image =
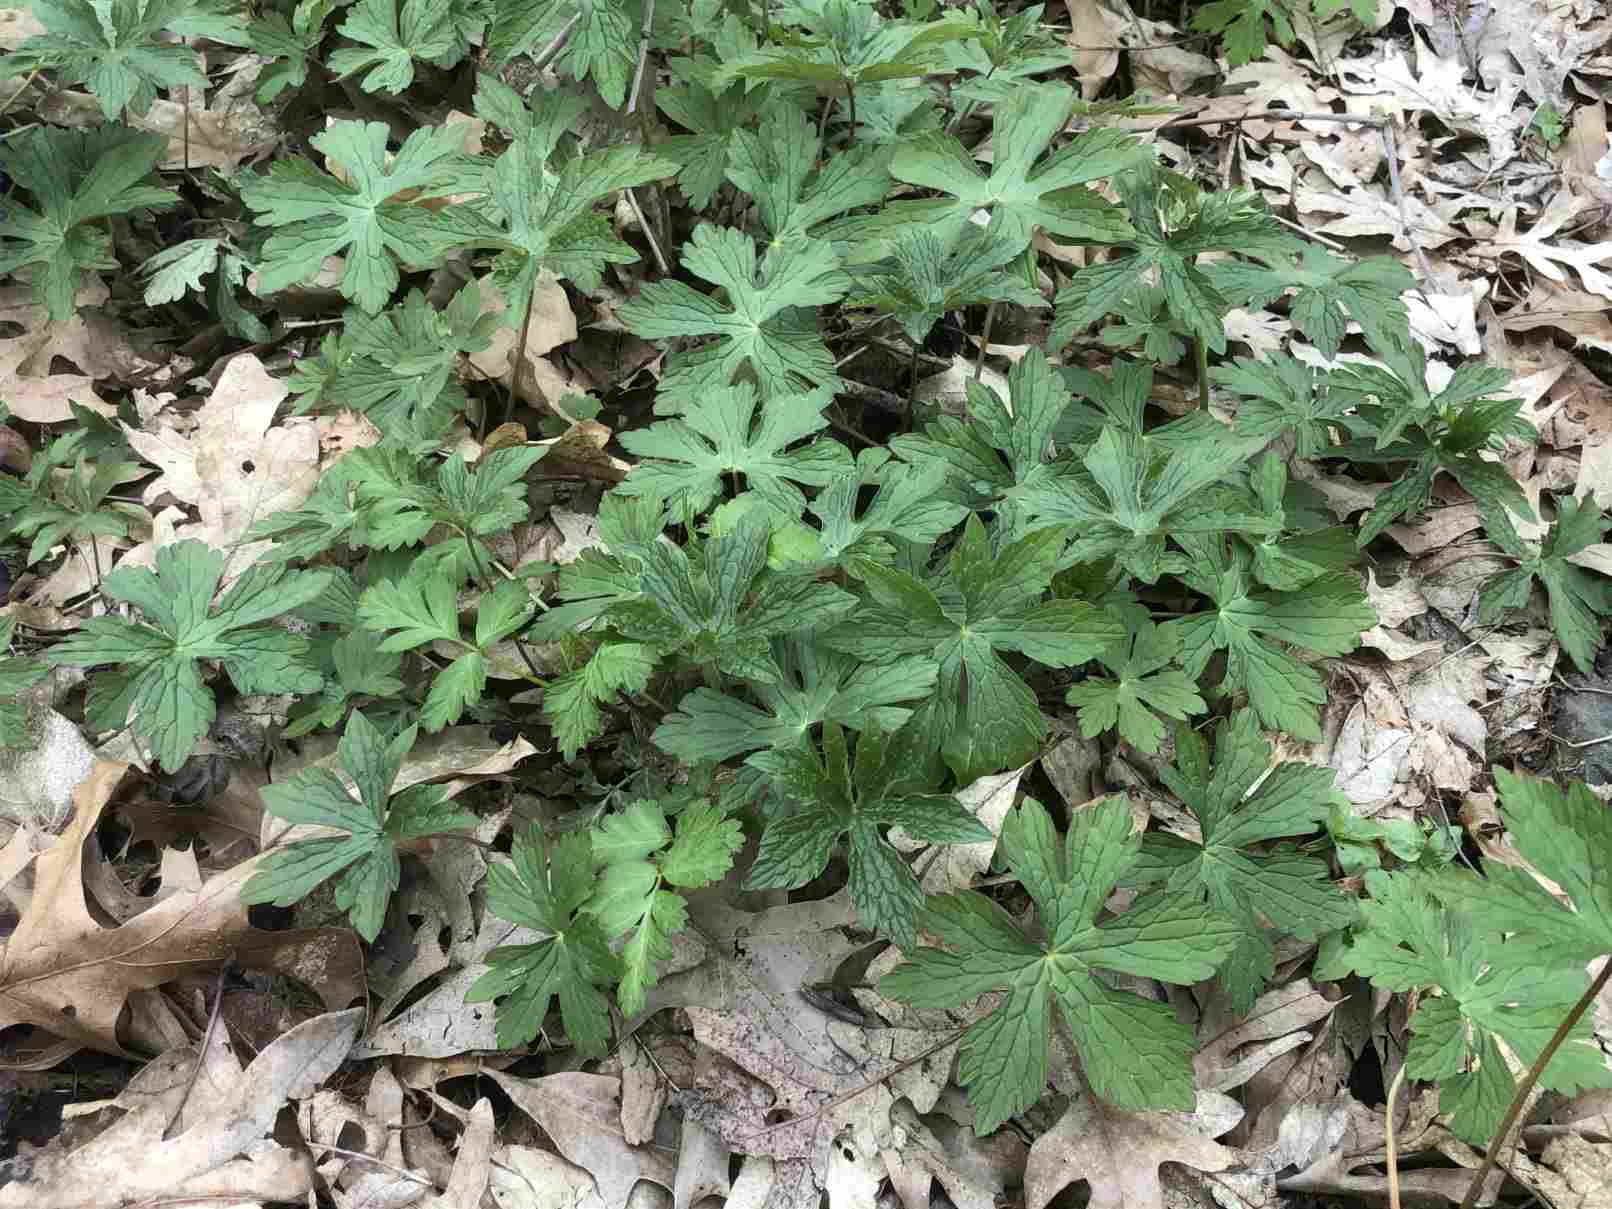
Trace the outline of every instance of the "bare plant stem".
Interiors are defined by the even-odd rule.
[[[654,232],[647,220],[636,198],[633,189],[627,188],[623,192],[645,236],[659,272],[664,276],[670,274],[670,268]]]
[[[642,83],[646,70],[651,40],[655,8],[654,0],[644,0],[639,53],[635,72],[624,113],[624,117],[630,117],[636,112]]]
[[[1577,1023],[1594,1002],[1612,977],[1612,955],[1608,955],[1602,969],[1562,1021],[1519,1085],[1512,1101],[1493,1138],[1461,1204],[1460,1209],[1473,1209],[1488,1177],[1498,1162],[1499,1153],[1543,1072]]]
[[[1396,1119],[1398,1097],[1406,1075],[1406,1066],[1403,1060],[1390,1086],[1385,1109],[1385,1143],[1390,1209],[1401,1209],[1401,1205],[1396,1130]]]
[[[524,365],[529,331],[535,300],[536,268],[522,312],[516,347],[511,367],[511,374],[504,418],[505,422],[512,420],[516,411],[519,383]],[[482,409],[483,431],[480,435],[485,435],[485,425],[486,411]]]
[[[473,537],[467,532],[462,532],[474,566],[478,580],[484,593],[490,593],[492,589],[491,581],[484,567]],[[516,649],[537,684],[547,684],[542,674],[535,664],[518,634],[512,634],[511,638]]]
[[[565,49],[576,26],[582,18],[580,12],[570,18],[550,43],[533,58],[533,68],[539,71],[548,66]]]
[[[988,305],[984,321],[979,354],[976,364],[974,377],[977,382],[982,379],[991,335],[998,304],[994,301]]]
[[[1207,412],[1210,404],[1210,388],[1207,343],[1201,335],[1193,336],[1200,410]]]

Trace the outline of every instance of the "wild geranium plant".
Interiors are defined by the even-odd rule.
[[[0,261],[30,322],[70,324],[103,273],[125,307],[129,275],[168,333],[198,331],[174,392],[252,342],[326,445],[316,480],[202,507],[165,541],[202,474],[258,483],[258,451],[223,469],[173,453],[155,493],[128,436],[155,433],[156,381],[38,434],[17,476],[0,476],[0,528],[20,570],[84,573],[60,623],[43,611],[0,620],[0,744],[25,745],[41,692],[163,774],[207,751],[224,702],[310,750],[261,794],[267,814],[292,826],[246,882],[245,901],[290,906],[326,893],[363,939],[376,941],[410,864],[458,843],[487,861],[486,910],[510,926],[467,996],[496,1003],[498,1043],[610,1051],[612,1015],[653,1009],[664,962],[714,886],[821,897],[825,878],[848,886],[859,937],[901,947],[881,994],[924,1010],[992,1005],[963,1032],[959,1075],[987,1132],[1044,1094],[1055,1030],[1066,1029],[1092,1095],[1123,1110],[1193,1109],[1193,1031],[1144,979],[1247,1010],[1288,957],[1318,946],[1324,971],[1419,995],[1406,1071],[1440,1086],[1456,1134],[1482,1143],[1504,1123],[1519,1061],[1562,1093],[1607,1082],[1581,1015],[1585,963],[1608,952],[1607,812],[1589,792],[1498,773],[1506,823],[1520,852],[1573,906],[1519,867],[1452,872],[1453,840],[1407,819],[1358,819],[1296,745],[1324,738],[1333,667],[1377,621],[1361,568],[1368,547],[1453,482],[1470,495],[1507,566],[1482,587],[1478,616],[1496,626],[1537,607],[1581,670],[1605,644],[1604,514],[1590,496],[1529,502],[1500,458],[1534,436],[1504,371],[1473,362],[1440,374],[1408,326],[1409,272],[1394,259],[1351,260],[1298,238],[1245,189],[1207,187],[1112,118],[1148,103],[1081,99],[1042,7],[894,8],[859,0],[728,6],[695,0],[285,2],[248,14],[223,0],[50,0],[11,62],[23,88],[88,89],[101,122],[65,131],[41,115],[0,138]],[[422,736],[473,723],[524,734],[579,801],[482,836],[484,816],[430,776],[396,789]],[[129,128],[167,90],[197,110],[228,47],[261,55],[254,95],[286,126],[256,162],[200,173],[185,141]],[[1071,807],[979,802],[1043,755],[1063,706],[1082,733],[1180,802],[1165,830],[1120,796]],[[1196,14],[1238,62],[1296,37],[1290,5],[1220,0]],[[1277,307],[1305,347],[1255,351],[1227,323],[1244,307]],[[996,877],[949,884],[943,846],[994,844]],[[1334,517],[1312,482],[1349,474],[1370,482],[1371,506]],[[1000,390],[985,375],[1000,318],[1016,325]],[[560,301],[588,317],[565,336]],[[1319,0],[1304,19],[1350,19]]]

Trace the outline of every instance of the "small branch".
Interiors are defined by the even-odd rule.
[[[645,74],[651,40],[655,8],[654,0],[644,0],[638,59],[634,76],[624,112],[625,117],[631,117],[636,111],[643,79]]]
[[[1152,129],[1156,130],[1179,129],[1227,124],[1232,125],[1256,121],[1292,122],[1313,121],[1363,125],[1381,129],[1389,120],[1379,116],[1322,112],[1306,112],[1287,110],[1261,110],[1234,116],[1170,120]]]
[[[550,43],[532,59],[534,69],[541,70],[547,67],[565,49],[576,26],[583,15],[579,12],[569,19]]]
[[[1474,1209],[1488,1176],[1497,1164],[1499,1152],[1517,1121],[1527,1100],[1545,1069],[1580,1019],[1595,1001],[1612,976],[1612,956],[1608,956],[1600,972],[1561,1022],[1526,1074],[1493,1138],[1461,1204],[1460,1209]]]
[[[1431,265],[1409,221],[1399,170],[1399,160],[1393,123],[1385,119],[1378,128],[1383,144],[1389,171],[1390,184],[1397,210],[1402,233],[1417,257],[1426,286],[1431,288],[1434,283]]]
[[[1403,1060],[1388,1090],[1385,1112],[1385,1153],[1389,1191],[1390,1209],[1401,1209],[1401,1203],[1395,1118],[1398,1098],[1406,1073],[1406,1064]]]
[[[626,188],[623,192],[636,219],[649,245],[658,270],[664,276],[670,274],[670,268],[657,239],[644,214],[636,198],[632,188]]]
[[[219,1021],[223,990],[227,975],[233,963],[233,959],[226,959],[220,966],[215,983],[212,1007],[202,1038],[198,1055],[168,1125],[164,1130],[163,1138],[167,1139],[178,1122],[185,1106],[198,1080]]]

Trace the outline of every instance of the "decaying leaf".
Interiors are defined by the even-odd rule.
[[[104,928],[91,914],[85,898],[83,849],[127,767],[101,761],[74,791],[75,818],[59,840],[36,858],[33,898],[0,955],[0,1027],[25,1024],[78,1046],[131,1057],[118,1036],[118,1018],[131,991],[154,988],[182,975],[210,971],[231,955],[244,965],[277,969],[310,985],[333,1007],[343,1007],[362,994],[362,959],[350,934],[337,928],[266,933],[251,927],[238,894],[259,860],[247,860],[206,881],[199,891],[181,892],[159,901],[118,928]]]
[[[246,1202],[299,1200],[311,1194],[313,1176],[303,1153],[267,1138],[285,1101],[310,1096],[343,1062],[363,1020],[362,1008],[320,1015],[288,1031],[254,1058],[244,1071],[229,1051],[222,1031],[215,1031],[202,1078],[190,1080],[191,1069],[201,1058],[191,1047],[148,1065],[113,1104],[127,1112],[83,1147],[48,1149],[12,1171],[12,1180],[0,1188],[0,1209],[114,1209],[150,1201],[182,1202],[191,1197]]]
[[[1223,1172],[1238,1161],[1236,1152],[1213,1141],[1202,1132],[1195,1113],[1130,1113],[1106,1107],[1085,1094],[1072,1103],[1058,1123],[1032,1145],[1025,1176],[1026,1209],[1043,1209],[1059,1192],[1074,1181],[1086,1180],[1090,1192],[1089,1209],[1163,1209],[1164,1203],[1158,1168],[1164,1163],[1178,1163],[1206,1172]],[[1216,1093],[1198,1092],[1201,1113],[1206,1097]]]

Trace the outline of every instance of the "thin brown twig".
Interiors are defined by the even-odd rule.
[[[215,983],[213,1001],[207,1024],[202,1036],[198,1055],[174,1110],[172,1118],[163,1133],[164,1140],[170,1137],[198,1080],[219,1021],[225,981],[233,960],[227,958],[220,966]]]
[[[1398,1097],[1406,1075],[1406,1064],[1402,1061],[1388,1091],[1385,1112],[1385,1154],[1389,1193],[1390,1209],[1401,1209],[1401,1202],[1395,1118],[1396,1114]]]
[[[1388,120],[1380,116],[1285,110],[1258,110],[1239,115],[1199,118],[1172,119],[1152,128],[1154,130],[1179,129],[1227,124],[1233,125],[1262,120],[1280,122],[1320,121],[1364,125],[1380,129]]]
[[[1473,1209],[1488,1177],[1497,1164],[1499,1154],[1540,1076],[1587,1009],[1594,1003],[1612,976],[1612,957],[1609,957],[1596,977],[1563,1019],[1520,1083],[1508,1108],[1461,1203],[1460,1209]]]

